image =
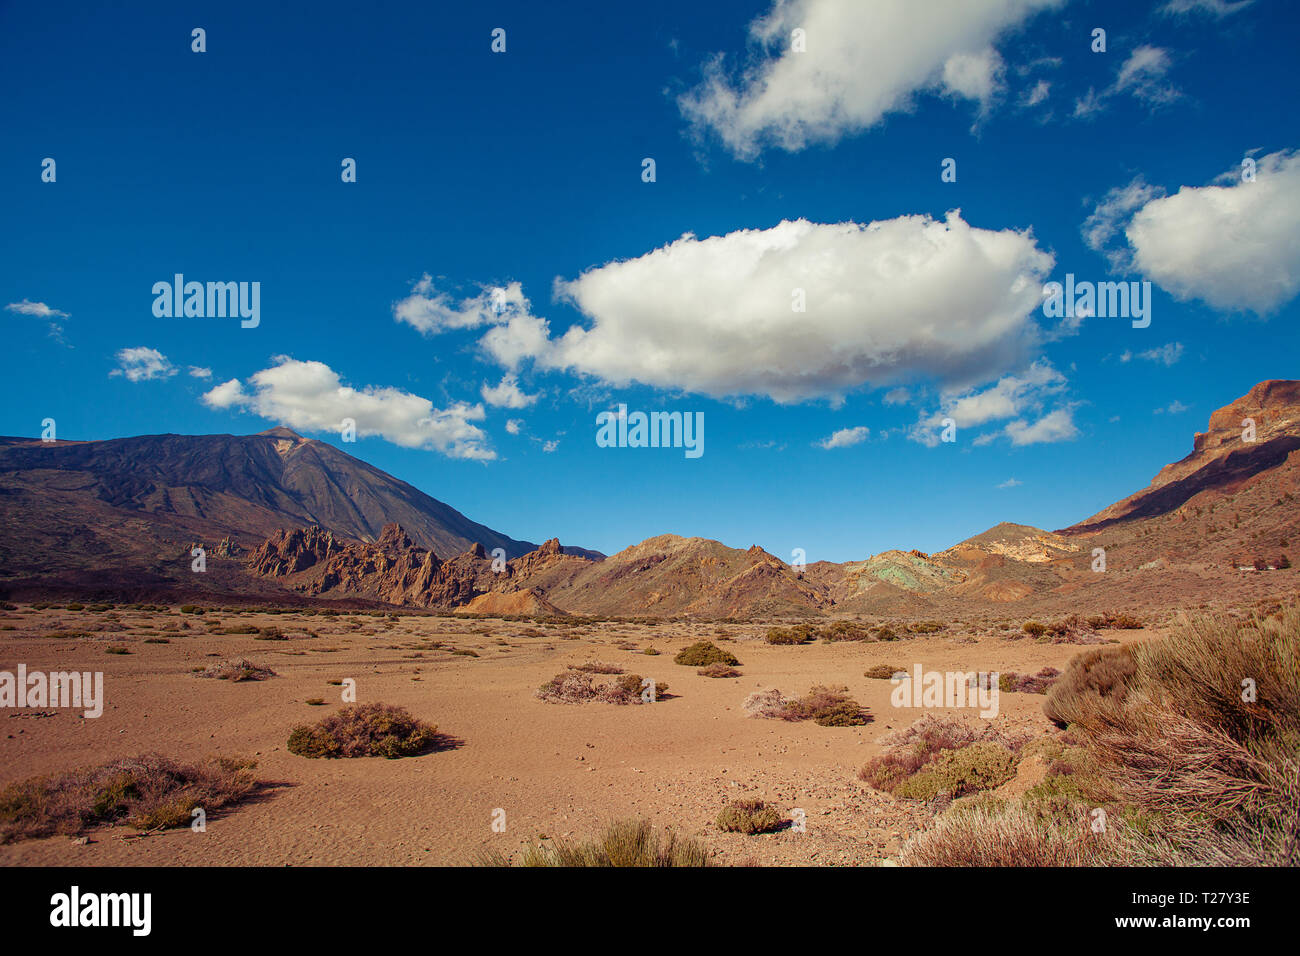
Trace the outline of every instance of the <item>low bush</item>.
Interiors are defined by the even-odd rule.
[[[697,670],[697,675],[713,678],[734,678],[742,676],[740,671],[727,665],[720,663],[716,663]]]
[[[1060,676],[1062,671],[1051,667],[1044,667],[1036,675],[1020,674],[1013,672],[1004,672],[999,675],[999,690],[1008,693],[1023,693],[1046,694]]]
[[[735,656],[708,641],[700,641],[685,648],[674,657],[674,662],[681,665],[701,667],[716,663],[720,663],[732,666],[739,666],[740,662]]]
[[[293,729],[288,741],[288,748],[291,753],[310,758],[349,758],[377,756],[391,759],[417,755],[433,748],[437,742],[437,728],[414,717],[403,708],[379,703],[346,706],[312,725],[302,725]]]
[[[748,834],[756,834],[774,832],[779,829],[783,821],[780,813],[774,808],[758,800],[741,800],[731,802],[721,811],[715,823],[722,831]]]
[[[234,682],[250,681],[260,681],[277,675],[271,668],[255,664],[246,658],[240,658],[211,664],[199,671],[197,676]]]
[[[892,679],[895,674],[903,672],[903,668],[892,665],[884,664],[877,664],[867,669],[864,673],[864,677],[872,679],[882,679],[887,680]]]

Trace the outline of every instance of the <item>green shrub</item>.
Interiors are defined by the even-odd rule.
[[[674,662],[680,665],[702,667],[716,663],[720,663],[732,666],[739,666],[740,662],[735,656],[708,641],[700,641],[680,651],[674,658]]]
[[[899,784],[894,790],[896,796],[913,799],[930,800],[942,793],[955,798],[976,791],[996,788],[1015,776],[1016,757],[1009,749],[994,741],[983,741],[955,750],[944,751],[939,757]]]

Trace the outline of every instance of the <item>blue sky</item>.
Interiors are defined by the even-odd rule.
[[[346,449],[504,533],[613,551],[667,531],[840,562],[894,547],[936,551],[1005,519],[1052,529],[1070,524],[1145,485],[1162,465],[1183,456],[1210,413],[1264,379],[1296,377],[1300,207],[1294,42],[1300,15],[1290,2],[1018,0],[662,2],[651,5],[501,3],[418,5],[137,4],[89,10],[56,2],[0,4],[1,321],[6,332],[0,434],[36,436],[48,416],[66,440],[160,433],[251,433],[282,423]],[[622,403],[632,410],[704,413],[704,452],[596,446],[596,414]],[[1150,326],[1093,314],[1065,324],[1039,308],[1044,282],[1151,281]],[[154,316],[152,287],[180,272],[188,280],[260,282],[260,320]],[[334,423],[351,414],[362,437],[345,445]],[[343,158],[356,159],[357,182],[341,182]],[[192,52],[192,28],[206,30],[206,52]],[[944,418],[956,424],[956,442],[938,441]],[[956,160],[956,182],[942,180],[943,159]],[[55,159],[55,182],[41,181],[44,158]],[[505,29],[505,53],[491,51],[496,27]]]

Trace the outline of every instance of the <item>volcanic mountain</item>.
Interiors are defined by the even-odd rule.
[[[45,442],[20,438],[0,439],[0,584],[87,582],[86,572],[94,572],[94,583],[110,588],[131,583],[162,586],[169,579],[194,587],[235,585],[220,560],[210,580],[191,575],[190,545],[206,543],[210,563],[217,543],[229,538],[222,550],[233,557],[254,548],[280,530],[316,525],[355,542],[376,542],[386,524],[398,523],[415,545],[445,556],[465,551],[475,545],[516,558],[537,548],[472,521],[442,502],[327,443],[305,438],[282,426],[251,436],[214,435],[204,436],[163,435],[80,442]]]

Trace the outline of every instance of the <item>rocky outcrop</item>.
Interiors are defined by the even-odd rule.
[[[284,585],[309,596],[341,597],[345,596],[366,597],[396,605],[454,608],[468,602],[480,593],[478,582],[482,551],[481,545],[451,561],[442,561],[431,551],[418,547],[400,526],[391,523],[384,526],[375,544],[347,541],[317,526],[277,532],[249,557],[248,570],[259,576],[285,579]]]

